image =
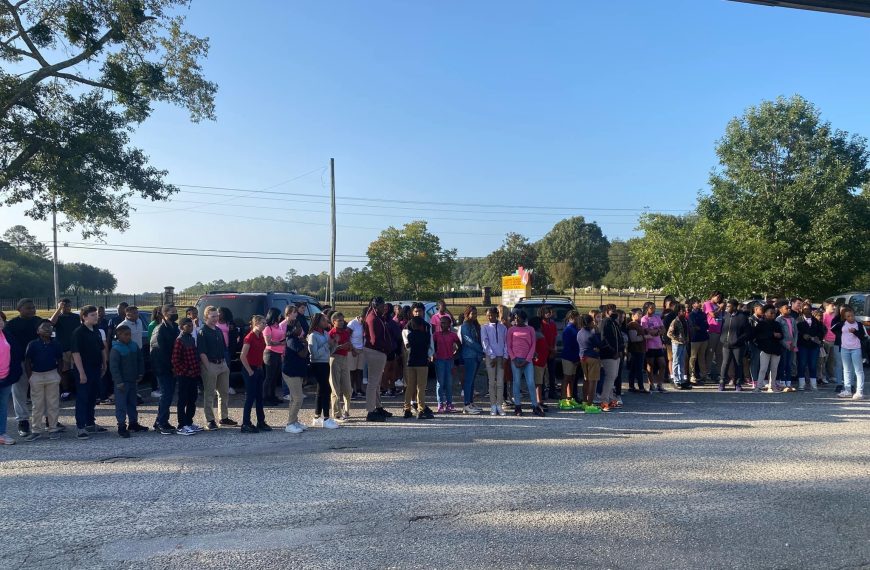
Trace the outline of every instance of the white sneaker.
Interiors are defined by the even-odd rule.
[[[504,405],[500,407],[498,406],[496,406],[497,412],[499,416],[506,416],[506,413]]]
[[[811,391],[818,391],[817,379],[810,379],[810,387]]]
[[[298,427],[304,431],[308,431],[308,427],[303,424],[302,423],[297,421],[294,425],[298,426]]]
[[[235,389],[231,387],[229,387],[228,390],[228,394],[231,395],[235,395],[236,393]]]
[[[288,424],[285,428],[284,432],[295,434],[299,434],[303,432],[304,430],[299,425],[294,423],[295,424]]]
[[[616,400],[617,404],[621,406],[623,405],[623,401],[622,401],[621,397],[617,397]]]
[[[856,392],[852,397],[853,400],[863,400],[864,398],[864,396],[862,392]]]
[[[180,435],[188,436],[193,435],[197,432],[190,427],[192,426],[184,426],[176,430],[176,433]]]
[[[287,395],[283,395],[282,398],[283,401],[290,401],[291,397],[288,393]]]
[[[473,406],[474,405],[469,405],[464,407],[462,411],[465,414],[473,415],[477,415],[481,413],[481,411]]]
[[[16,440],[6,434],[2,434],[1,436],[0,434],[0,445],[14,445],[16,442]]]
[[[839,398],[852,398],[853,396],[850,389],[846,388],[841,391],[838,395]]]
[[[324,427],[324,421],[322,417],[315,417],[312,422],[312,427]]]
[[[159,390],[155,390],[151,392],[151,397],[154,398],[159,398],[163,395],[162,394]]]
[[[496,405],[492,405],[491,408],[490,415],[493,416],[497,416],[498,414],[498,409]]]
[[[323,427],[327,429],[336,429],[342,426],[332,418],[328,418],[324,420],[323,419],[322,426]]]

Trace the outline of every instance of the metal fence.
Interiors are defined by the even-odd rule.
[[[61,297],[69,299],[73,308],[77,309],[87,305],[102,306],[106,308],[115,308],[119,303],[123,302],[143,308],[148,309],[164,304],[165,294],[159,293],[147,293],[145,294],[120,294],[98,295],[65,295]],[[53,297],[31,297],[38,311],[53,311],[56,307]],[[174,295],[174,303],[179,306],[194,305],[199,296]],[[12,311],[16,310],[19,299],[0,299],[0,310],[7,311]]]

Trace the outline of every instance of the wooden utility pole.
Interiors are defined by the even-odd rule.
[[[328,289],[329,297],[329,303],[331,307],[335,308],[335,268],[336,246],[336,206],[335,183],[335,177],[334,158],[330,158],[330,165],[331,195],[331,240],[330,263],[330,269]]]

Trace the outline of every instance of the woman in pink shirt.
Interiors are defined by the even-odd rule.
[[[282,369],[282,360],[285,349],[288,319],[281,320],[281,312],[276,308],[271,308],[267,314],[265,327],[262,332],[266,347],[264,354],[264,362],[266,371],[264,381],[264,404],[271,406],[278,405],[282,402],[275,395],[275,388],[282,383],[281,379]],[[287,306],[286,314],[292,311],[295,321],[295,306]]]
[[[533,359],[535,355],[536,333],[534,329],[526,324],[527,314],[522,309],[516,312],[516,325],[508,329],[506,338],[508,355],[511,362],[511,366],[513,382],[513,395],[515,407],[514,415],[522,416],[520,380],[524,375],[534,414],[543,417],[545,414],[536,397]]]
[[[655,305],[651,302],[646,302],[643,307],[644,315],[641,319],[640,323],[643,330],[646,344],[646,363],[650,385],[650,394],[655,391],[664,392],[663,381],[667,364],[661,336],[664,330],[664,326],[660,317],[655,314]]]

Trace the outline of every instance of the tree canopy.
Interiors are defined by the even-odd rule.
[[[61,223],[68,228],[79,227],[84,236],[99,235],[105,227],[123,230],[128,227],[129,198],[136,195],[149,200],[165,200],[177,189],[165,181],[166,171],[151,166],[145,152],[129,145],[131,131],[151,114],[154,103],[163,102],[186,107],[192,120],[213,119],[216,85],[204,79],[200,62],[208,54],[209,42],[184,30],[184,17],[176,13],[189,0],[34,0],[22,1],[0,0],[0,111],[0,204],[30,204],[27,214],[34,219],[46,219],[54,207],[62,214]]]
[[[545,268],[557,263],[567,264],[571,270],[560,269],[561,278],[567,286],[576,286],[597,284],[608,271],[608,260],[607,255],[609,243],[596,222],[587,223],[581,215],[559,221],[553,227],[541,240],[538,245],[539,256],[538,261],[542,261]],[[548,275],[553,276],[548,268]]]
[[[501,288],[501,276],[513,274],[519,266],[530,268],[535,268],[539,250],[524,236],[514,232],[508,232],[505,237],[500,247],[492,252],[484,259],[483,264],[485,270],[483,278],[487,285]]]

